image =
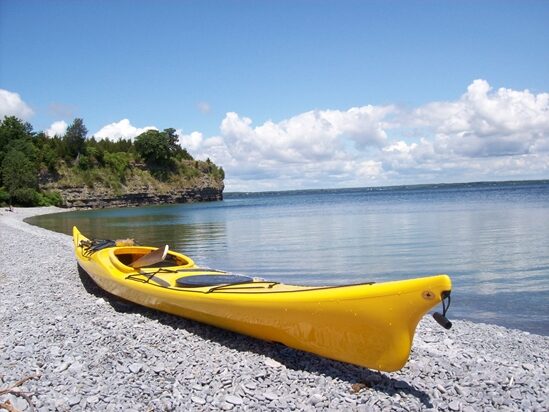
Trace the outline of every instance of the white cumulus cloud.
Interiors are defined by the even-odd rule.
[[[187,149],[192,152],[198,150],[201,146],[203,142],[203,133],[195,131],[188,134],[184,134],[180,132],[178,133],[179,137],[179,143],[182,147]]]
[[[122,139],[132,139],[144,132],[148,130],[158,130],[155,126],[147,126],[143,128],[139,128],[135,127],[130,123],[129,119],[123,119],[118,122],[111,123],[103,127],[93,135],[96,139],[108,139],[116,141]]]
[[[58,136],[63,136],[66,132],[68,125],[65,121],[61,120],[62,121],[57,121],[53,123],[52,124],[45,132],[47,136],[51,137]]]
[[[0,89],[0,121],[6,116],[15,116],[23,120],[28,120],[34,113],[32,109],[23,101],[18,93],[12,92],[4,89]]]
[[[361,148],[383,146],[387,138],[384,119],[387,115],[394,111],[393,107],[386,107],[364,106],[350,109],[346,111],[334,110],[318,110],[306,112],[276,123],[269,121],[254,127],[250,118],[242,117],[233,112],[227,113],[221,124],[221,133],[228,140],[231,153],[237,158],[253,156],[294,163],[324,160],[343,155],[343,141],[346,140]]]
[[[416,109],[411,115],[411,124],[428,128],[437,136],[436,143],[440,151],[445,151],[469,157],[476,157],[526,154],[534,152],[544,146],[543,141],[547,141],[549,134],[549,93],[534,94],[527,90],[520,91],[504,88],[494,91],[486,80],[475,80],[457,102],[434,102]]]

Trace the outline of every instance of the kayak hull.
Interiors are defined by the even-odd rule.
[[[176,280],[186,276],[208,276],[220,272],[197,267],[190,257],[169,251],[175,266],[134,269],[123,263],[123,259],[134,259],[156,249],[148,247],[109,247],[88,255],[80,242],[88,240],[75,227],[72,234],[78,263],[100,288],[123,299],[151,308],[265,340],[281,343],[292,348],[314,353],[328,358],[382,371],[395,371],[403,367],[408,359],[417,325],[424,314],[441,302],[443,296],[451,290],[451,282],[447,274],[393,282],[319,287],[294,286],[260,280],[245,283],[196,287],[179,287]]]

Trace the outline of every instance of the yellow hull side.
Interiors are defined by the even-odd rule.
[[[451,291],[451,281],[447,275],[441,275],[386,283],[320,287],[308,287],[259,282],[256,288],[249,288],[257,284],[227,286],[213,291],[211,287],[183,288],[175,286],[175,280],[186,275],[208,274],[208,270],[197,268],[191,259],[183,255],[171,253],[186,261],[185,265],[172,268],[185,269],[185,273],[158,273],[146,283],[146,275],[140,275],[133,269],[120,263],[116,257],[117,247],[105,248],[86,258],[79,243],[86,239],[75,226],[73,233],[76,257],[80,265],[102,289],[117,296],[144,306],[262,339],[281,343],[294,348],[314,353],[329,358],[383,371],[395,371],[403,367],[409,356],[416,327],[422,316],[442,301],[442,292]],[[155,269],[148,269],[141,272],[154,274]]]

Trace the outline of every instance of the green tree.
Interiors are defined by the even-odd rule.
[[[169,128],[161,132],[156,130],[149,130],[136,137],[135,142],[135,148],[137,152],[147,163],[155,165],[166,166],[170,165],[173,159],[180,159],[193,160],[192,156],[184,149],[180,145],[178,141],[179,139],[175,129]]]
[[[74,160],[79,154],[85,154],[85,142],[88,131],[83,122],[82,118],[76,118],[73,122],[68,128],[63,139],[67,147],[68,155]]]
[[[56,173],[57,171],[58,157],[54,149],[49,145],[45,145],[40,152],[41,163],[45,165],[50,173]]]
[[[173,150],[173,145],[169,136],[165,133],[154,130],[149,130],[136,137],[135,142],[135,147],[138,153],[147,163],[157,165],[167,165],[174,155]]]
[[[13,150],[15,150],[23,153],[32,163],[36,165],[39,159],[39,149],[35,145],[33,141],[29,136],[24,138],[10,141],[6,147],[6,155]]]
[[[25,205],[29,205],[33,204],[33,197],[38,185],[37,172],[35,164],[22,152],[12,148],[6,155],[2,163],[2,177],[4,185],[11,197],[16,203],[20,203]]]
[[[18,143],[15,143],[24,140],[28,143],[23,144],[26,145],[25,152],[28,148],[31,152],[32,150],[28,144],[32,145],[32,138],[33,134],[32,127],[29,123],[25,123],[21,120],[14,116],[6,116],[0,123],[0,164],[1,166],[6,154]],[[0,172],[0,187],[2,184],[2,177]]]
[[[166,136],[170,150],[174,157],[181,160],[194,160],[192,156],[188,152],[184,147],[183,149],[179,143],[179,138],[177,134],[176,135],[176,130],[172,128],[167,128],[163,132]]]
[[[21,120],[14,116],[6,116],[0,123],[0,150],[6,147],[9,142],[14,140],[21,139],[28,137],[32,137],[33,133],[32,129],[32,125],[29,123],[25,123]]]

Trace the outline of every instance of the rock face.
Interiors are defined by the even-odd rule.
[[[85,185],[79,186],[71,186],[61,185],[54,181],[43,185],[42,188],[51,191],[56,191],[61,195],[63,202],[61,206],[69,208],[96,208],[127,207],[164,204],[186,203],[223,200],[224,183],[220,181],[205,177],[190,185],[179,187],[173,184],[160,187],[144,184],[130,184],[117,190],[98,184],[91,187]]]
[[[223,187],[205,186],[201,187],[196,187],[176,189],[169,190],[165,192],[160,192],[144,187],[140,190],[117,194],[108,189],[100,188],[76,187],[60,189],[60,193],[63,199],[63,207],[78,208],[97,208],[120,207],[141,206],[159,204],[167,204],[212,201],[218,201],[223,199]]]
[[[223,200],[224,180],[224,171],[209,160],[205,161],[182,159],[175,160],[169,167],[150,166],[132,161],[125,165],[125,169],[121,170],[97,164],[90,168],[82,169],[78,164],[68,165],[63,161],[55,171],[41,170],[38,177],[38,186],[41,191],[60,194],[62,207],[75,208],[104,208],[199,202]]]

